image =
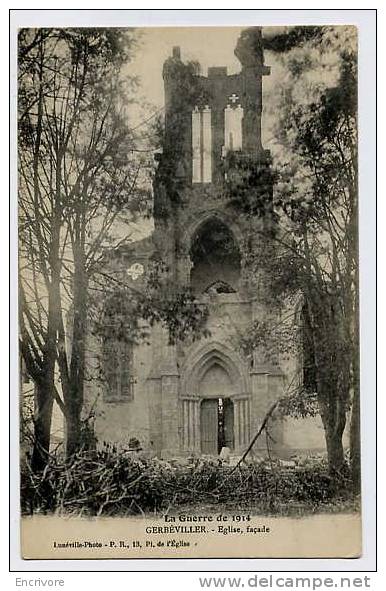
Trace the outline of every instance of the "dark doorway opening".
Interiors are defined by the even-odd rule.
[[[231,398],[216,398],[204,399],[201,404],[201,451],[203,454],[216,455],[220,453],[223,447],[234,448],[234,407]]]

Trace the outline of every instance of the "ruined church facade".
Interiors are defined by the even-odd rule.
[[[208,307],[208,337],[169,344],[167,327],[153,325],[149,340],[129,349],[122,348],[112,361],[111,375],[96,399],[90,388],[85,397],[89,405],[95,405],[95,432],[98,439],[126,446],[132,438],[138,439],[142,448],[159,457],[165,458],[198,455],[217,455],[223,447],[229,447],[233,454],[240,455],[246,448],[273,402],[284,393],[289,378],[278,360],[270,360],[259,349],[248,355],[241,353],[238,340],[252,324],[272,313],[266,302],[264,273],[251,283],[249,266],[250,254],[258,249],[264,225],[271,223],[269,205],[272,187],[264,187],[267,210],[266,215],[252,215],[240,206],[239,200],[224,193],[224,187],[233,174],[230,163],[235,162],[254,168],[259,178],[269,178],[271,159],[261,140],[262,98],[263,77],[271,73],[264,61],[260,28],[243,31],[234,51],[240,62],[240,73],[228,75],[226,67],[210,67],[206,76],[200,75],[193,64],[183,64],[178,46],[173,49],[172,56],[165,62],[163,72],[165,91],[165,137],[163,153],[159,155],[154,187],[154,230],[151,236],[122,249],[113,265],[135,289],[144,289],[150,262],[155,255],[163,262],[171,280],[177,286],[190,287],[199,302]],[[311,433],[300,443],[292,440],[286,421],[276,420],[272,428],[271,452],[288,455],[294,448],[318,446],[320,438]],[[256,443],[255,453],[266,453],[266,440]]]

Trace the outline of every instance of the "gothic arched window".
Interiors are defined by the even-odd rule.
[[[212,140],[211,117],[211,108],[207,105],[202,108],[196,106],[192,113],[192,183],[210,183],[212,180]]]
[[[238,100],[238,96],[234,95],[230,98],[233,104],[228,104],[224,112],[224,149],[226,154],[229,151],[237,151],[242,149],[242,126],[244,111],[239,102],[236,106],[233,96]]]
[[[104,398],[107,402],[124,401],[129,401],[133,399],[132,355],[132,347],[130,344],[110,338],[106,338],[104,344],[103,351],[105,386]]]
[[[133,369],[133,344],[129,326],[129,312],[125,308],[123,294],[118,294],[108,300],[105,306],[103,321],[102,365],[104,381],[104,400],[107,402],[124,402],[132,400],[134,395],[133,386],[134,386]]]
[[[216,289],[216,293],[231,293],[238,290],[238,286],[240,274],[240,253],[232,232],[225,223],[216,218],[209,218],[198,230],[193,238],[190,253],[192,263],[191,276],[191,284],[192,288],[195,293],[201,293],[207,291],[212,287]]]
[[[205,290],[206,293],[219,294],[235,293],[237,291],[231,286],[225,282],[220,280],[216,280],[208,286]]]

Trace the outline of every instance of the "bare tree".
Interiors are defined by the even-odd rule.
[[[20,297],[21,351],[37,389],[37,406],[35,416],[35,448],[32,461],[35,467],[42,466],[49,447],[50,421],[53,399],[57,400],[65,415],[67,451],[72,452],[77,435],[77,419],[82,403],[82,389],[84,365],[84,329],[88,277],[93,271],[112,229],[118,215],[131,215],[134,200],[141,197],[138,182],[144,163],[136,157],[133,135],[128,126],[125,108],[130,92],[121,75],[121,69],[133,44],[133,32],[101,29],[62,30],[37,30],[20,32],[19,128],[20,214]],[[65,328],[65,312],[71,308],[73,316],[71,348],[66,347]],[[55,363],[58,356],[63,398],[55,388]]]

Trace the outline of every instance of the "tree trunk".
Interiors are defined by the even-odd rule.
[[[325,294],[315,292],[309,300],[312,321],[311,332],[315,357],[315,373],[317,389],[318,404],[324,428],[326,445],[328,458],[329,472],[334,482],[339,483],[344,475],[346,470],[344,450],[342,438],[346,424],[346,416],[350,395],[350,359],[344,339],[343,324],[339,308],[333,298]]]
[[[350,434],[350,453],[351,475],[353,483],[354,492],[358,494],[361,488],[361,480],[360,435],[360,412],[359,391],[358,387],[354,387],[354,393],[351,413]]]
[[[352,371],[353,375],[353,396],[351,412],[350,433],[350,466],[354,492],[359,495],[361,488],[361,452],[360,429],[360,378],[359,355],[359,286],[358,269],[356,265],[355,270],[355,287],[354,308],[352,325],[354,326]],[[357,244],[355,244],[355,257],[357,252]],[[356,240],[356,233],[354,233]]]
[[[66,457],[68,461],[78,452],[81,447],[81,410],[82,406],[78,404],[79,394],[78,390],[71,387],[72,391],[70,395],[70,399],[67,404],[66,411],[66,437],[65,441]]]
[[[82,444],[81,437],[81,418],[83,406],[84,392],[84,366],[85,360],[84,339],[86,338],[85,331],[85,307],[81,305],[74,314],[74,319],[72,329],[70,370],[67,383],[63,391],[66,405],[66,457],[68,461],[80,449]]]
[[[329,473],[334,482],[338,483],[346,473],[346,466],[344,449],[343,444],[343,435],[346,424],[346,413],[343,405],[339,405],[339,401],[342,394],[333,397],[335,408],[331,408],[331,401],[326,403],[327,398],[326,394],[321,396],[319,391],[318,397],[320,412],[324,428],[328,462]],[[331,383],[326,386],[338,392],[338,386],[334,387]]]
[[[49,455],[51,426],[53,403],[53,398],[45,383],[44,385],[36,386],[35,403],[34,432],[34,442],[32,454],[31,465],[33,471],[38,472],[43,470],[47,463]]]
[[[342,440],[342,435],[338,432],[335,431],[333,432],[326,430],[325,433],[326,442],[328,457],[329,471],[331,475],[335,478],[342,474],[344,470],[345,464],[344,452]]]
[[[84,249],[83,245],[74,244],[74,268],[73,291],[73,324],[72,324],[70,365],[68,379],[64,393],[67,411],[66,416],[66,457],[68,461],[75,453],[80,450],[82,446],[81,435],[81,420],[84,397],[85,359],[85,352],[87,304],[87,280],[85,268],[85,262]]]

